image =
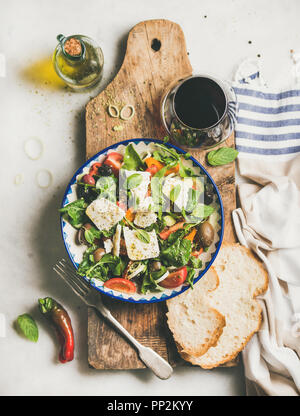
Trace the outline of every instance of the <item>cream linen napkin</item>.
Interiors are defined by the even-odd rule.
[[[243,352],[247,390],[247,395],[265,395],[280,396],[300,394],[300,89],[293,88],[282,91],[272,91],[256,82],[261,80],[259,70],[247,78],[243,78],[239,83],[235,82],[234,89],[237,96],[238,108],[236,131],[236,146],[239,151],[238,162],[239,173],[248,181],[238,186],[241,207],[233,212],[234,225],[240,243],[254,250],[264,263],[269,275],[269,288],[266,294],[259,297],[263,312],[263,322],[260,331],[254,335]]]

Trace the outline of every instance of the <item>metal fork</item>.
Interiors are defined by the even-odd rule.
[[[141,360],[146,366],[152,370],[155,375],[161,379],[167,379],[172,375],[173,370],[169,363],[150,348],[142,345],[115,319],[107,308],[103,304],[100,294],[87,283],[82,277],[77,274],[71,266],[67,263],[64,258],[53,267],[53,269],[72,289],[83,301],[88,306],[96,308],[104,318],[108,320],[119,332],[125,336],[136,349]]]

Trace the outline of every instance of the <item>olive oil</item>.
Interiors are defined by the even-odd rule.
[[[74,35],[67,37],[58,34],[57,39],[59,42],[54,52],[53,58],[53,62],[55,70],[62,80],[70,87],[75,90],[91,88],[98,84],[102,78],[104,61],[103,54],[101,48],[96,45],[93,40],[88,37],[80,35]]]

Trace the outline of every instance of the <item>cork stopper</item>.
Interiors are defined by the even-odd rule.
[[[82,48],[81,43],[78,39],[74,38],[69,38],[64,44],[64,51],[71,56],[80,56],[82,53]]]

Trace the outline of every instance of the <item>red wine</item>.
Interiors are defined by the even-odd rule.
[[[209,78],[196,76],[188,79],[179,86],[174,98],[174,108],[177,115],[181,122],[187,126],[196,129],[205,129],[213,126],[220,121],[226,109],[226,98],[222,88],[213,80]]]

